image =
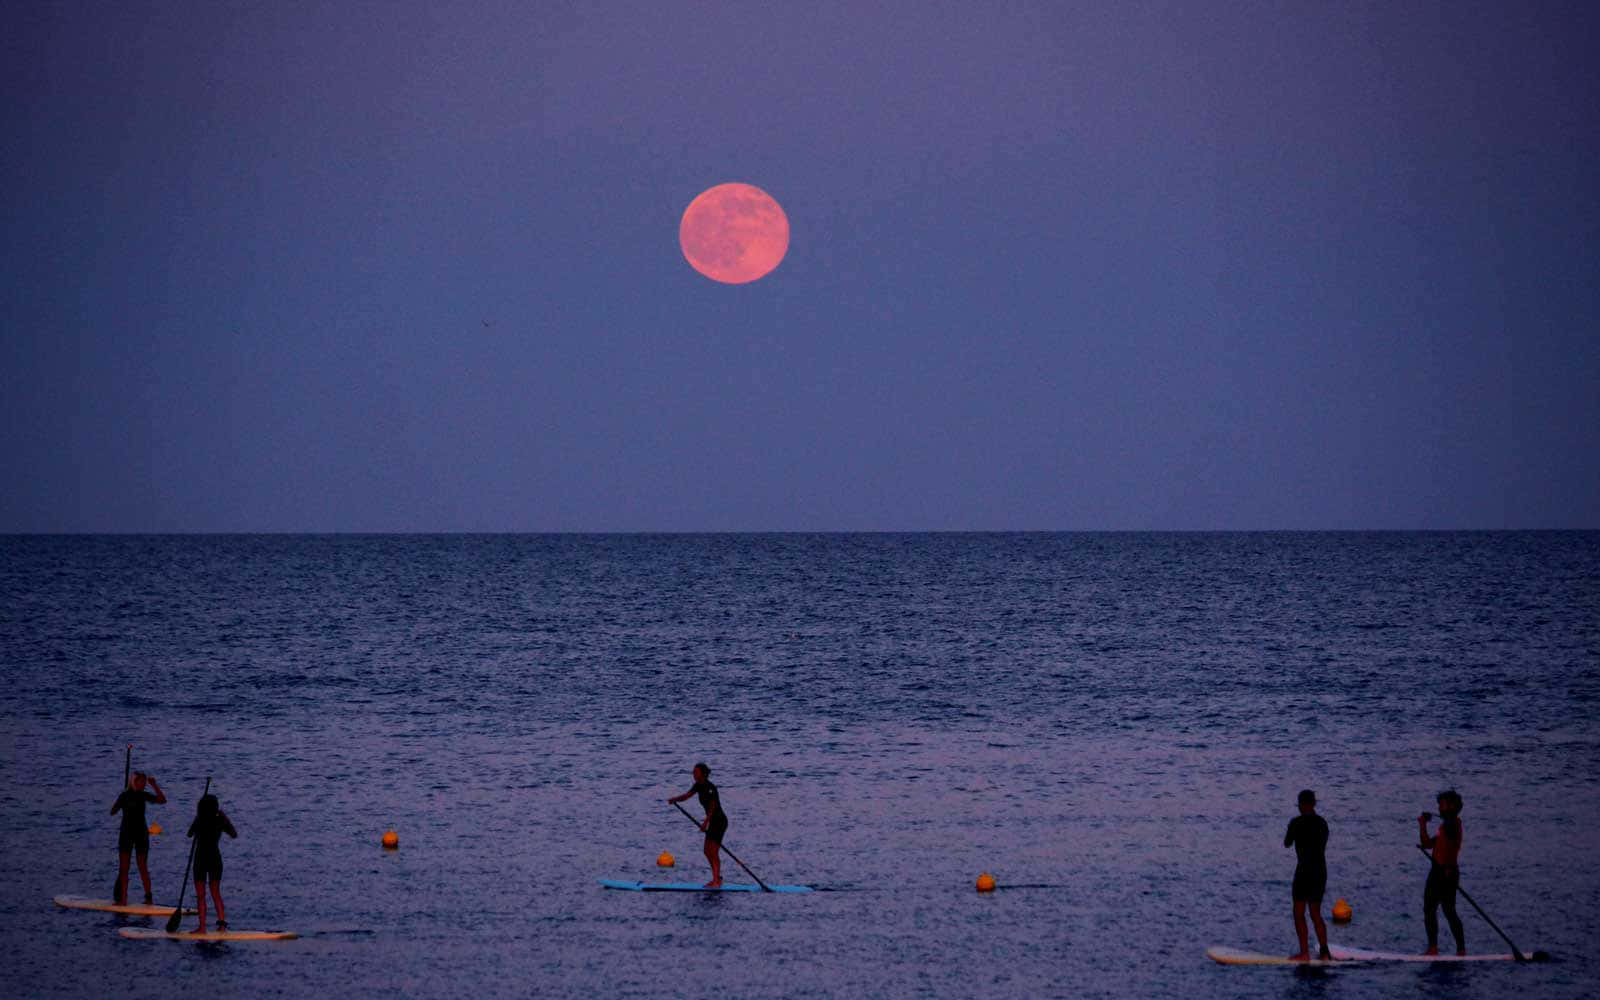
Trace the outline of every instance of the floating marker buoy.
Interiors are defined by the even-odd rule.
[[[385,832],[382,837],[382,845],[385,850],[398,850],[399,842],[398,834],[392,829]]]
[[[152,835],[158,835],[164,832],[159,823],[151,823],[148,828],[148,833]]]
[[[990,892],[995,890],[996,884],[994,877],[989,873],[986,872],[979,875],[976,881],[976,889],[980,892]]]
[[[675,858],[670,852],[662,851],[656,860],[657,865],[661,867],[673,867],[675,864]]]
[[[1353,911],[1349,903],[1345,899],[1340,898],[1333,904],[1331,912],[1332,919],[1336,922],[1343,923],[1350,922],[1353,916]]]

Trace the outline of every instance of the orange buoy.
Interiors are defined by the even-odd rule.
[[[1349,903],[1345,899],[1340,898],[1333,904],[1331,912],[1332,919],[1336,922],[1341,923],[1345,923],[1351,921],[1353,917],[1353,911]]]
[[[151,823],[148,828],[148,833],[151,835],[158,835],[164,832],[159,823]]]
[[[984,872],[977,877],[976,884],[976,889],[980,892],[989,892],[994,891],[996,887],[996,883],[994,878],[990,873]]]
[[[675,858],[669,851],[663,851],[658,856],[655,863],[660,867],[673,867],[675,864]]]
[[[385,850],[398,850],[399,842],[398,834],[392,829],[385,832],[382,836],[382,845]]]

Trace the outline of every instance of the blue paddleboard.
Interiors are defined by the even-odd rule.
[[[677,891],[682,892],[754,892],[759,893],[764,891],[760,885],[740,883],[725,883],[716,889],[708,889],[701,885],[688,883],[652,883],[602,878],[598,880],[602,886],[612,889],[647,892]],[[775,893],[807,893],[813,891],[812,887],[803,885],[783,885],[769,884],[768,888]]]

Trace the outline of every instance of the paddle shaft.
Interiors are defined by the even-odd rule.
[[[167,933],[175,933],[181,922],[182,904],[185,894],[189,876],[198,842],[198,838],[191,838],[191,845],[184,873],[177,904],[166,925]],[[209,793],[209,786],[211,778],[207,777],[202,797]]]
[[[1519,962],[1527,961],[1527,959],[1505,932],[1498,926],[1464,889],[1460,887],[1458,879],[1457,890],[1492,928],[1502,937],[1511,948],[1515,959]],[[1428,849],[1419,844],[1418,849],[1432,862],[1432,856]]]
[[[765,883],[746,865],[735,854],[719,843],[719,848],[731,858],[756,881],[765,893],[774,891]],[[673,802],[674,806],[699,828],[701,821],[696,819],[679,803]]]
[[[125,752],[125,771],[123,793],[128,789],[131,775],[131,744],[127,744]],[[120,903],[125,902],[122,880],[119,867],[119,875],[114,881],[114,886],[112,896],[113,900]]]

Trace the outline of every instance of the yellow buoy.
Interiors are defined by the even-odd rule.
[[[1353,915],[1353,911],[1349,903],[1341,897],[1333,905],[1331,912],[1332,919],[1336,922],[1342,923],[1351,921]]]
[[[164,832],[159,823],[151,823],[148,828],[148,833],[152,835],[158,835]]]
[[[675,864],[675,858],[670,852],[662,851],[656,860],[657,865],[661,867],[673,867]]]
[[[993,891],[996,887],[996,883],[994,877],[989,873],[986,872],[979,875],[976,881],[976,887],[979,892],[988,892]]]
[[[392,829],[385,832],[382,837],[382,845],[385,850],[396,850],[399,845],[399,841],[398,834]]]

